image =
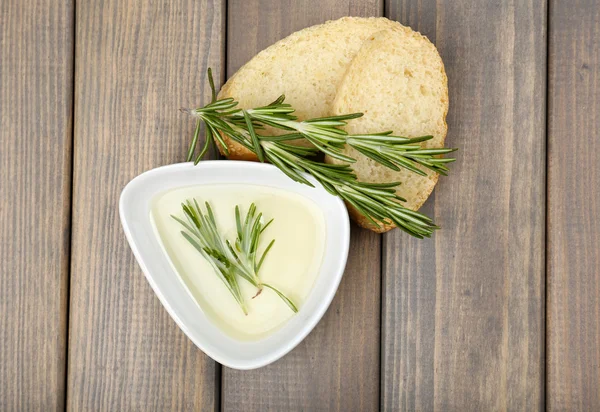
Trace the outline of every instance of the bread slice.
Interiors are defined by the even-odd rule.
[[[423,147],[442,147],[447,133],[446,117],[448,109],[448,96],[447,79],[442,61],[434,45],[426,37],[408,28],[402,27],[380,31],[368,37],[348,68],[342,82],[338,85],[336,97],[331,110],[331,116],[357,112],[365,113],[363,117],[350,121],[346,128],[349,134],[364,134],[392,130],[396,136],[416,137],[426,135],[434,135],[433,139],[422,143]],[[424,177],[404,169],[394,171],[364,156],[347,146],[344,153],[358,160],[352,166],[360,181],[371,182],[401,182],[396,193],[408,201],[403,205],[413,210],[418,210],[431,193],[438,179],[437,173],[423,169],[428,175]],[[381,228],[376,228],[370,221],[348,205],[351,214],[359,225],[380,232],[384,232],[396,226],[385,221]],[[335,159],[325,158],[329,163],[338,163]]]
[[[301,119],[329,116],[338,86],[352,60],[361,47],[363,41],[376,32],[386,29],[410,30],[393,21],[383,18],[369,18],[345,17],[338,20],[328,22],[298,31],[272,45],[258,54],[236,72],[221,89],[217,98],[231,97],[239,102],[239,107],[246,109],[265,105],[273,101],[282,94],[286,94],[286,101],[296,109],[296,115]],[[255,155],[239,144],[224,137],[230,153],[228,158],[242,160],[257,160]],[[283,134],[280,130],[269,129],[263,133],[273,134]],[[296,141],[300,144],[309,144],[304,141]]]

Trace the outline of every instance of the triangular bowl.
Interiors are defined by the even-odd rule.
[[[204,161],[194,167],[192,163],[176,164],[157,168],[141,174],[128,183],[121,194],[119,208],[121,221],[130,246],[144,274],[166,310],[193,343],[214,360],[226,366],[237,369],[252,369],[262,367],[279,359],[301,342],[318,323],[333,299],[344,271],[348,253],[350,234],[348,213],[342,201],[329,193],[310,176],[305,176],[316,186],[313,188],[293,181],[271,164],[239,161]],[[150,217],[152,200],[158,195],[174,188],[197,185],[232,184],[230,183],[260,185],[289,190],[313,200],[321,209],[324,215],[326,228],[325,252],[319,274],[311,291],[299,311],[287,323],[272,334],[258,341],[239,341],[222,332],[206,315],[188,291],[183,282],[170,263],[169,259],[153,229]]]

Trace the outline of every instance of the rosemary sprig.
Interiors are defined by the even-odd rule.
[[[395,194],[395,188],[400,182],[378,184],[359,182],[349,164],[335,165],[312,161],[305,158],[320,151],[328,154],[335,158],[351,163],[356,160],[340,152],[346,143],[360,152],[395,171],[402,167],[422,175],[426,174],[416,165],[423,166],[444,175],[448,170],[446,164],[455,160],[434,157],[457,150],[444,148],[436,149],[421,149],[418,143],[428,140],[433,136],[410,138],[394,136],[389,132],[361,135],[349,135],[341,128],[349,120],[362,116],[361,113],[315,119],[298,122],[293,114],[294,110],[290,105],[285,103],[283,95],[267,106],[246,110],[236,108],[238,103],[232,98],[215,100],[214,82],[209,68],[209,77],[213,98],[209,104],[201,108],[184,110],[206,124],[207,136],[203,149],[195,159],[197,165],[215,139],[228,156],[228,151],[223,134],[255,153],[261,161],[268,160],[295,181],[313,186],[303,173],[311,174],[329,193],[339,196],[354,207],[379,228],[380,222],[393,223],[401,229],[418,238],[429,237],[437,227],[430,218],[418,212],[410,210],[398,202],[407,201]],[[280,136],[261,136],[255,131],[263,129],[266,125],[291,132]],[[310,147],[295,146],[285,142],[304,137],[314,145]],[[198,140],[195,135],[188,152],[188,161],[194,160],[194,154]]]
[[[264,260],[274,243],[274,238],[267,246],[261,257],[257,261],[257,252],[260,236],[268,226],[272,223],[273,219],[263,225],[262,213],[256,214],[257,210],[255,205],[251,204],[248,212],[243,219],[239,207],[235,208],[237,235],[234,245],[220,235],[213,211],[208,202],[205,203],[206,212],[203,212],[195,199],[182,203],[182,208],[187,221],[171,215],[179,223],[187,230],[180,233],[193,245],[212,266],[240,306],[244,314],[248,314],[237,280],[239,276],[258,288],[255,297],[261,293],[264,287],[271,289],[295,312],[299,312],[294,303],[282,293],[274,287],[261,281],[258,274]]]

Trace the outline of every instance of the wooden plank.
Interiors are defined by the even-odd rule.
[[[2,168],[0,178],[0,411],[63,410],[65,400],[66,337],[67,317],[72,138],[73,61],[73,19],[74,5],[72,1],[57,2],[44,0],[3,0],[0,4],[0,161]]]
[[[205,73],[209,65],[222,77],[224,52],[224,3],[220,1],[141,2],[132,0],[108,0],[101,2],[77,2],[74,189],[68,384],[68,407],[73,410],[210,410],[218,407],[219,368],[186,338],[159,303],[138,267],[125,239],[118,218],[118,197],[125,184],[137,174],[154,167],[185,160],[185,151],[195,124],[177,109],[201,104],[211,96]]]
[[[312,333],[295,349],[278,362],[262,369],[244,372],[223,368],[222,406],[225,411],[339,410],[344,411],[358,410],[365,411],[377,410],[379,405],[380,253],[380,236],[353,226],[350,255],[347,268],[339,290],[327,313]],[[382,5],[377,1],[348,1],[324,0],[318,3],[309,0],[279,2],[254,0],[248,1],[232,0],[228,6],[228,41],[227,72],[230,76],[244,63],[259,51],[295,30],[347,15],[382,15]]]
[[[548,278],[547,391],[547,404],[550,411],[587,411],[600,409],[600,155],[600,1],[559,2],[553,1],[550,8],[549,38],[548,185],[548,218],[547,273]]]
[[[481,2],[475,7],[468,1],[443,2],[408,0],[388,1],[386,9],[389,16],[426,34],[437,46],[445,62],[450,91],[449,133],[447,145],[461,148],[449,177],[443,178],[424,210],[442,227],[431,240],[419,241],[396,231],[385,235],[383,253],[382,410],[539,410],[543,408],[544,305],[545,101],[546,48],[545,33],[546,7],[543,2],[529,1],[509,3]]]

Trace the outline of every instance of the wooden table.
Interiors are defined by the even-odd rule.
[[[138,0],[1,0],[0,5],[0,403],[1,411],[74,410],[375,411],[600,410],[600,1],[523,0],[518,2],[405,0],[229,0],[142,1]],[[351,257],[341,287],[324,319],[299,347],[274,365],[244,373],[219,366],[194,347],[169,317],[140,272],[118,222],[117,201],[122,187],[134,176],[153,167],[181,161],[194,124],[177,109],[206,103],[209,93],[205,72],[210,65],[221,83],[257,52],[295,30],[344,15],[387,16],[422,32],[436,44],[446,64],[450,87],[449,146],[461,147],[449,178],[443,178],[424,209],[443,227],[431,240],[417,241],[397,230],[381,236],[352,227]]]

